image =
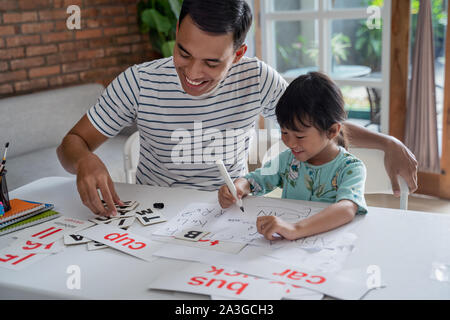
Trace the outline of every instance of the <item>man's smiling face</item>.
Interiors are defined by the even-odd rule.
[[[174,64],[184,91],[190,95],[195,96],[199,96],[213,90],[226,76],[232,64],[237,62],[245,53],[247,46],[243,45],[236,51],[234,50],[232,33],[228,33],[223,35],[218,35],[205,32],[196,26],[188,14],[178,26],[177,31],[176,42],[173,54]]]

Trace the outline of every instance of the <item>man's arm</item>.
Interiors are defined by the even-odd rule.
[[[345,132],[351,145],[358,147],[377,149],[383,150],[385,153],[385,157],[384,161],[386,170],[390,178],[395,197],[396,196],[400,196],[400,189],[397,177],[398,174],[405,179],[411,193],[417,190],[417,175],[418,163],[413,153],[400,141],[394,137],[378,133],[367,129],[347,121],[345,124]]]
[[[93,213],[101,215],[116,215],[114,203],[121,203],[120,199],[115,191],[113,183],[105,165],[93,152],[97,148],[108,139],[107,137],[100,133],[91,123],[85,114],[76,125],[66,135],[57,149],[57,154],[60,161],[65,170],[73,174],[77,174],[77,187],[82,201]],[[100,189],[101,194],[107,205],[107,209],[105,209],[98,194],[97,189]]]

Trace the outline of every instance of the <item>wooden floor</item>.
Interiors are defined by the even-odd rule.
[[[408,201],[408,210],[429,212],[436,213],[450,214],[450,201],[432,197],[414,194],[409,196]],[[393,195],[381,194],[367,194],[365,196],[367,205],[370,206],[399,209],[399,199],[394,197]],[[265,196],[280,198],[281,196],[281,189],[277,189]]]
[[[408,210],[429,212],[436,213],[450,214],[450,201],[432,197],[421,195],[412,194],[408,198]],[[392,208],[399,209],[399,199],[394,197],[393,195],[379,194],[371,194],[369,195],[365,195],[366,201],[369,206]]]

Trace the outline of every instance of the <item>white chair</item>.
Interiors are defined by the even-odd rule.
[[[124,168],[125,172],[126,182],[132,184],[136,183],[136,173],[138,162],[139,162],[140,144],[139,132],[137,131],[129,137],[125,143],[123,151],[124,163]]]
[[[358,148],[349,148],[349,152],[351,153],[361,160],[362,160],[366,167],[367,174],[365,188],[365,194],[371,194],[378,193],[389,194],[393,193],[391,182],[384,165],[384,152],[376,149]],[[397,176],[400,187],[400,209],[407,210],[408,204],[409,189],[405,180],[401,176]]]
[[[391,183],[384,166],[384,152],[380,150],[364,148],[350,148],[349,151],[351,153],[361,160],[365,165],[367,170],[367,174],[365,188],[365,194],[372,194],[376,193],[389,194],[393,194]],[[401,194],[400,199],[400,209],[407,210],[408,202],[409,189],[405,181],[402,177],[398,176]],[[263,163],[267,162],[281,152],[287,149],[282,140],[280,140],[273,145],[272,145],[265,155],[262,162]]]

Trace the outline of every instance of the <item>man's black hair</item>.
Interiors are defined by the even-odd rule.
[[[197,27],[203,31],[214,34],[221,34],[233,33],[233,42],[235,51],[244,43],[247,33],[250,28],[252,21],[252,15],[251,10],[245,0],[184,0],[179,17],[179,26],[186,15],[189,15]]]
[[[280,127],[299,132],[298,123],[307,128],[313,126],[321,132],[328,132],[332,125],[336,123],[341,123],[346,120],[347,116],[344,108],[345,103],[340,89],[329,77],[322,73],[316,72],[311,72],[295,79],[287,88],[278,102],[276,108],[276,116]],[[343,128],[337,138],[337,143],[347,149],[347,143]]]

